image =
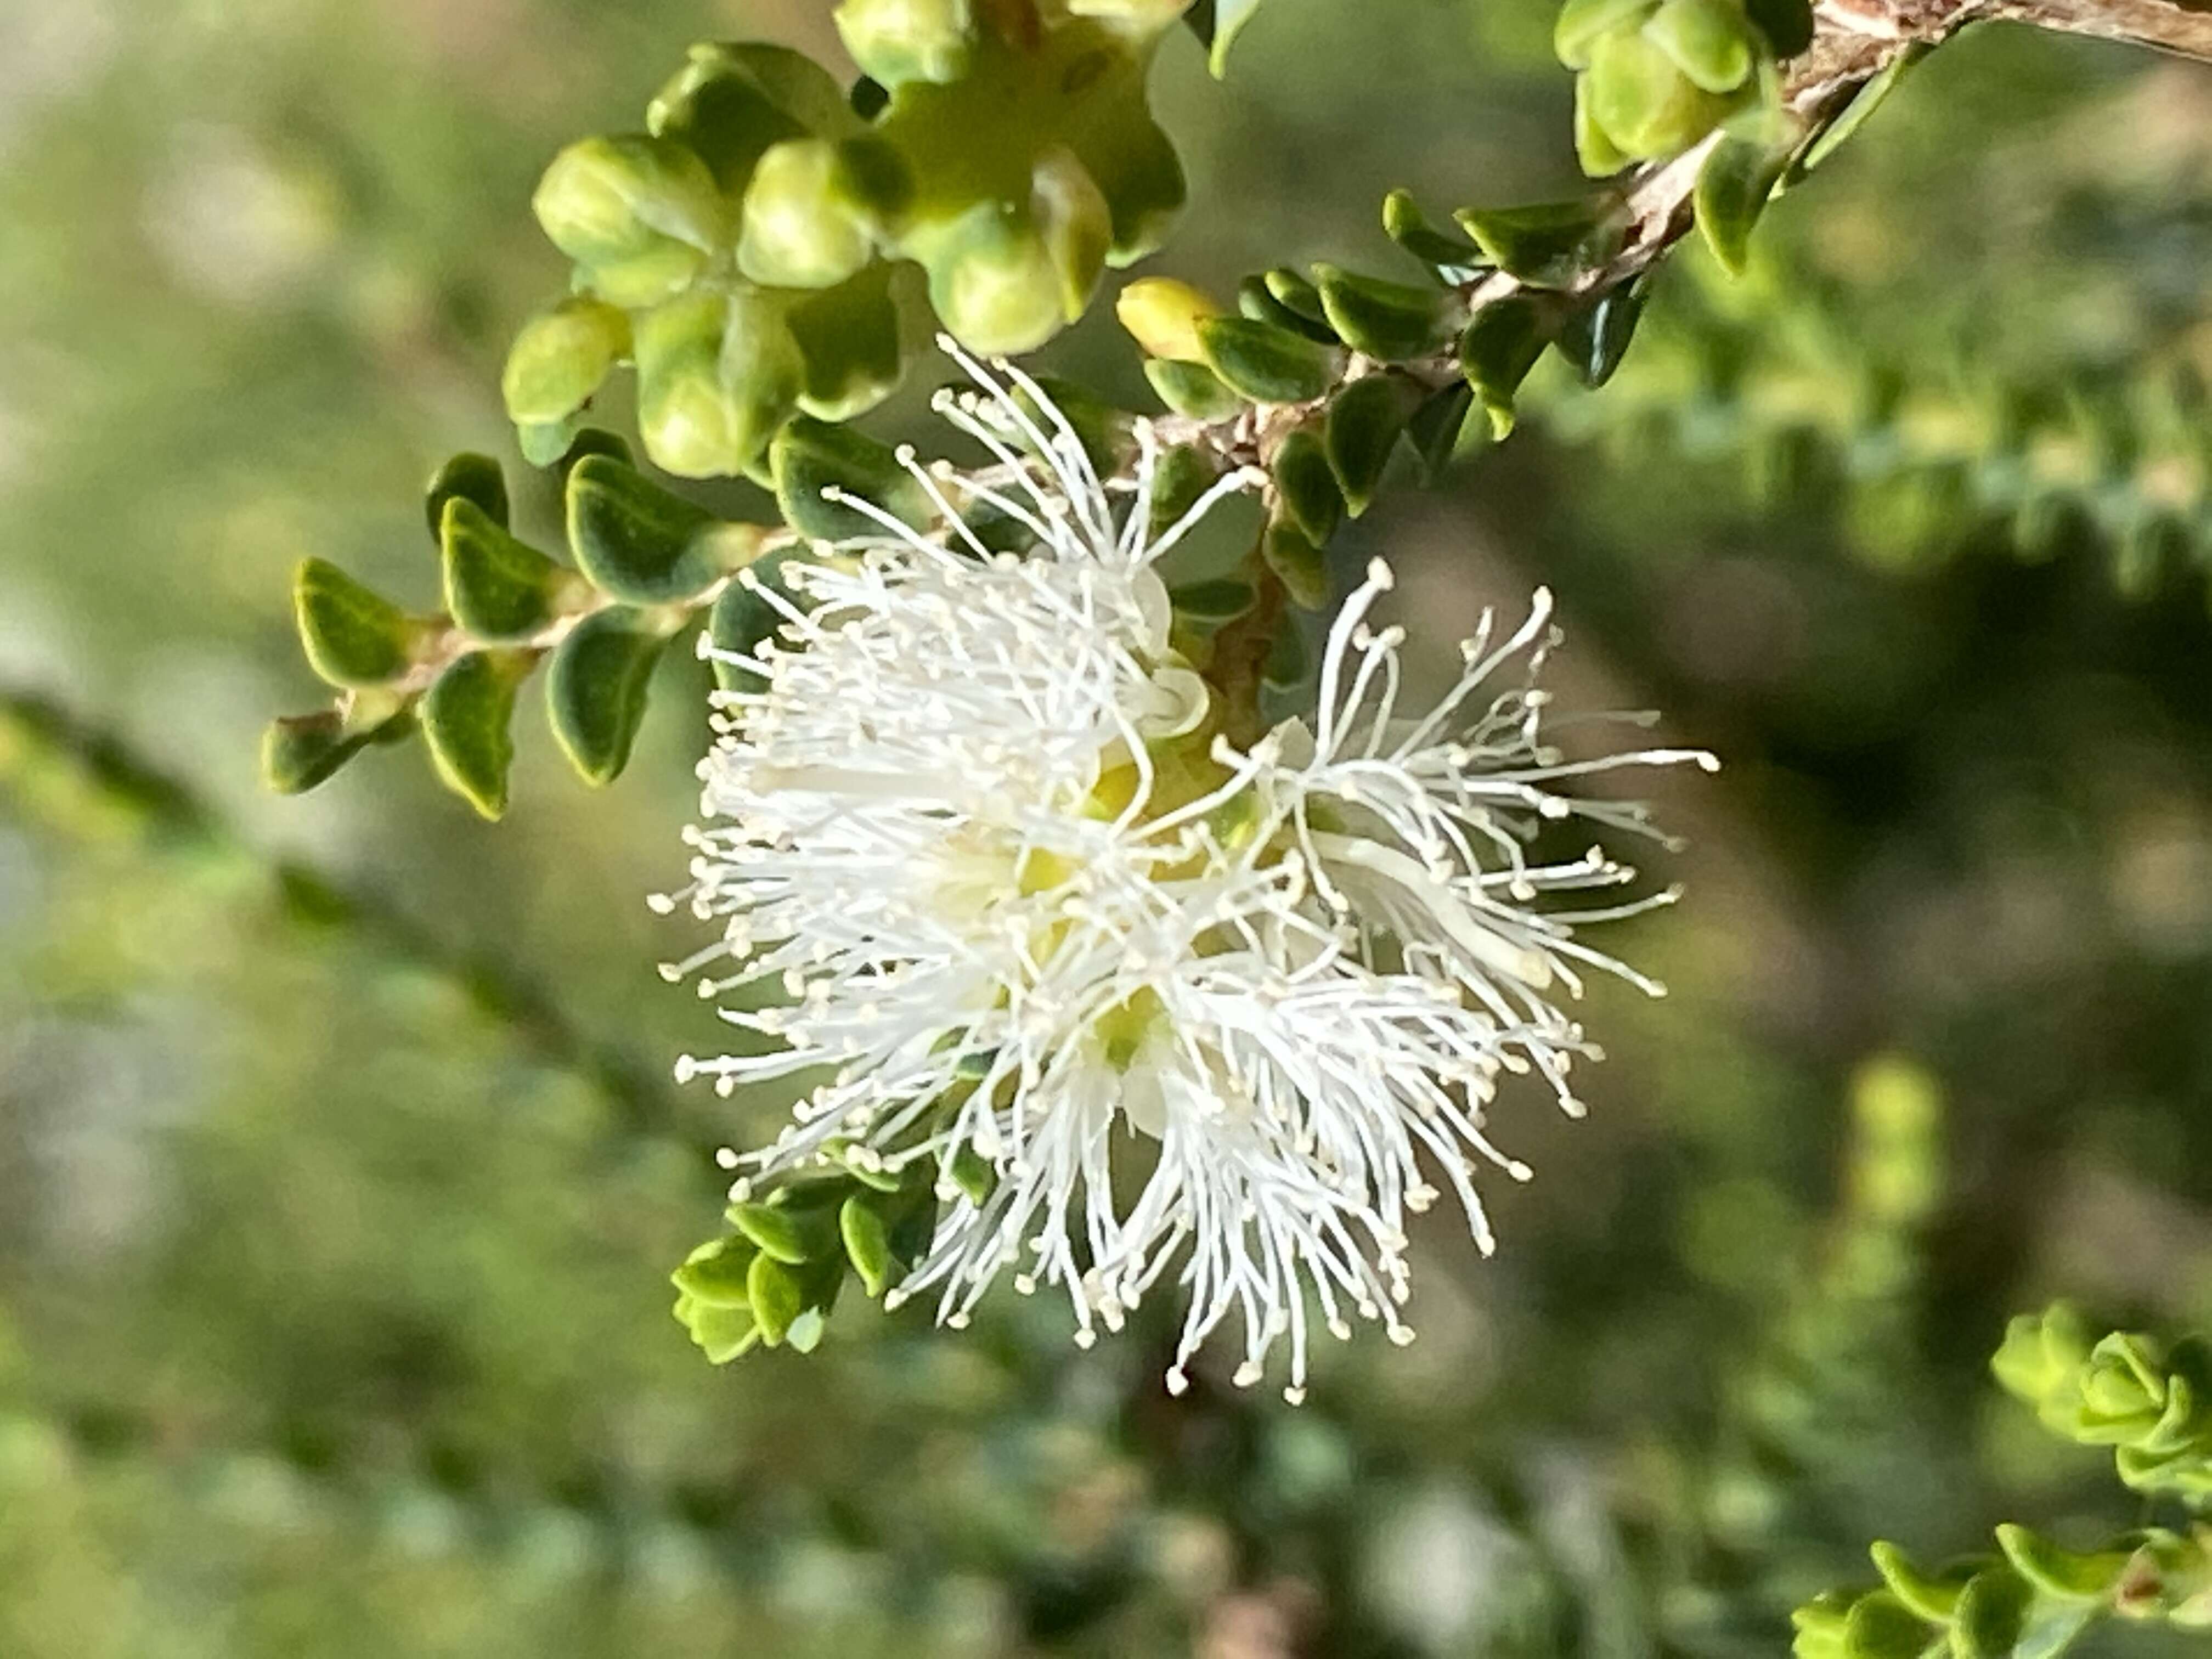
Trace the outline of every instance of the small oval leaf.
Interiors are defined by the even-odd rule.
[[[295,618],[305,653],[313,670],[328,683],[343,687],[374,687],[398,677],[411,665],[414,654],[432,631],[428,624],[410,617],[329,562],[311,556],[296,568],[294,587]]]
[[[1331,326],[1347,344],[1371,357],[1388,362],[1402,362],[1434,352],[1443,342],[1442,296],[1437,292],[1360,275],[1333,265],[1315,266],[1319,301]]]
[[[641,605],[676,603],[695,597],[756,555],[764,533],[756,526],[723,523],[709,512],[653,483],[635,470],[607,456],[588,456],[571,470],[566,490],[568,535],[578,567],[597,586],[614,598]]]
[[[1201,323],[1199,331],[1212,368],[1234,390],[1256,402],[1283,404],[1309,401],[1326,393],[1336,374],[1335,354],[1286,329],[1243,317],[1224,317]]]
[[[1328,460],[1352,516],[1359,517],[1370,505],[1400,437],[1422,402],[1423,390],[1413,381],[1397,374],[1375,373],[1346,386],[1330,402],[1324,434]]]
[[[441,536],[443,585],[447,609],[459,626],[481,640],[501,641],[524,640],[547,625],[574,579],[551,558],[507,533],[472,500],[456,496],[447,503]]]
[[[804,536],[833,541],[884,535],[881,523],[842,501],[824,498],[825,489],[869,501],[878,509],[918,529],[930,523],[934,511],[925,491],[900,463],[894,450],[853,429],[802,416],[790,421],[776,436],[769,452],[776,497],[786,520]]]
[[[452,457],[441,466],[426,488],[425,501],[428,526],[434,541],[441,538],[447,504],[456,497],[471,501],[495,525],[504,529],[509,523],[509,500],[500,463],[488,455],[463,452]]]
[[[1281,505],[1307,540],[1317,548],[1324,545],[1337,528],[1345,504],[1321,437],[1311,428],[1301,428],[1287,434],[1277,450],[1272,473]]]
[[[549,717],[556,739],[578,774],[595,787],[611,782],[625,767],[646,708],[652,672],[673,630],[669,619],[635,607],[613,605],[586,617],[555,651],[547,682]]]
[[[514,751],[510,728],[516,688],[535,663],[535,653],[494,650],[467,653],[444,670],[422,698],[418,718],[439,776],[487,819],[497,820],[503,814],[508,800],[508,774]]]

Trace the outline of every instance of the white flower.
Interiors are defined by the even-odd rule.
[[[959,1327],[1000,1273],[1066,1294],[1085,1346],[1171,1273],[1188,1306],[1170,1387],[1217,1326],[1241,1329],[1246,1385],[1287,1338],[1290,1397],[1303,1396],[1313,1324],[1345,1337],[1357,1316],[1407,1341],[1405,1218],[1450,1190],[1486,1253],[1492,1244],[1474,1178],[1481,1164],[1528,1176],[1490,1140],[1485,1118],[1501,1073],[1536,1072],[1571,1113],[1571,1063],[1599,1052],[1559,1004],[1593,968],[1661,989],[1580,940],[1581,927],[1670,901],[1673,892],[1579,912],[1548,907],[1551,896],[1633,878],[1598,848],[1567,863],[1531,863],[1528,846],[1544,821],[1575,817],[1642,831],[1642,809],[1562,793],[1585,773],[1711,757],[1658,750],[1570,761],[1547,742],[1534,674],[1553,640],[1547,595],[1504,637],[1486,617],[1455,689],[1418,721],[1397,718],[1401,630],[1366,623],[1390,578],[1378,561],[1330,629],[1313,726],[1289,721],[1245,751],[1219,736],[1218,696],[1170,644],[1171,609],[1155,563],[1223,494],[1257,481],[1232,475],[1167,534],[1148,539],[1156,440],[1139,422],[1131,477],[1100,479],[1066,422],[1026,376],[967,364],[984,395],[939,404],[998,459],[986,476],[916,469],[954,528],[925,536],[860,501],[884,532],[786,568],[783,638],[741,659],[762,689],[723,695],[687,901],[724,936],[672,975],[733,960],[709,996],[767,981],[783,1003],[723,1014],[780,1044],[769,1053],[682,1061],[679,1075],[814,1083],[774,1146],[729,1162],[766,1175],[845,1162],[866,1170],[933,1165],[942,1206],[933,1241],[892,1297],[933,1292],[940,1321]],[[988,554],[960,532],[954,499],[1012,515],[1036,544],[1027,557]]]

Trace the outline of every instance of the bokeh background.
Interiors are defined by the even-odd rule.
[[[538,168],[570,137],[628,125],[692,39],[762,35],[835,52],[825,3],[782,0],[0,0],[0,1653],[25,1659],[258,1659],[262,1656],[1390,1656],[1775,1654],[1799,1596],[1858,1577],[1877,1534],[1936,1557],[1982,1545],[1996,1519],[2115,1528],[2136,1518],[2102,1458],[2047,1446],[1982,1372],[2005,1315],[2054,1292],[2174,1328],[2212,1320],[2212,619],[2197,560],[2210,474],[2196,365],[2212,359],[2212,70],[1994,30],[1939,52],[1852,147],[1770,213],[1756,273],[1731,285],[1691,252],[1667,271],[1628,370],[1595,398],[1545,380],[1522,433],[1431,492],[1397,491],[1338,547],[1348,569],[1388,549],[1435,648],[1480,606],[1553,584],[1573,635],[1561,682],[1575,702],[1657,708],[1729,769],[1661,787],[1691,900],[1617,941],[1674,994],[1593,994],[1610,1052],[1573,1127],[1533,1093],[1499,1123],[1540,1178],[1497,1199],[1504,1249],[1485,1265],[1449,1224],[1419,1240],[1418,1345],[1331,1350],[1306,1407],[1225,1387],[1225,1366],[1169,1401],[1157,1324],[1079,1354],[1042,1304],[1000,1304],[963,1337],[850,1306],[819,1352],[709,1369],[668,1316],[665,1272],[718,1218],[711,1148],[769,1115],[665,1083],[670,1056],[714,1040],[711,1011],[653,972],[685,941],[641,901],[676,878],[705,721],[695,664],[672,661],[629,775],[588,794],[527,716],[509,821],[483,826],[405,749],[369,757],[307,799],[261,793],[254,750],[267,717],[318,699],[289,630],[288,571],[316,553],[422,603],[436,580],[416,491],[452,449],[512,451],[495,392],[507,334],[563,277],[525,208]],[[1389,270],[1378,199],[1407,184],[1435,206],[1539,198],[1572,182],[1566,99],[1541,0],[1271,0],[1219,87],[1178,40],[1156,82],[1195,185],[1182,234],[1154,266],[1206,280],[1316,257]],[[1103,311],[1051,355],[1136,402],[1143,386]]]

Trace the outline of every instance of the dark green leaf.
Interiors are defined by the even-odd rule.
[[[797,550],[784,549],[770,552],[749,567],[725,587],[710,612],[708,632],[712,647],[721,653],[750,657],[787,620],[786,614],[762,593],[763,587],[771,584],[788,599],[790,595],[782,580],[783,566]],[[763,684],[757,673],[717,657],[713,664],[717,683],[724,690],[753,690]]]
[[[624,768],[645,711],[652,671],[676,625],[662,616],[626,605],[611,605],[586,616],[556,648],[550,669],[547,688],[550,720],[556,739],[580,776],[596,787],[611,782]]]
[[[1361,377],[1337,393],[1329,404],[1325,431],[1327,458],[1346,505],[1354,518],[1364,513],[1372,500],[1400,436],[1422,402],[1422,388],[1400,375],[1379,374]]]
[[[1538,288],[1571,287],[1586,270],[1602,264],[1619,248],[1622,225],[1611,200],[1578,200],[1507,208],[1461,210],[1454,216],[1492,264],[1520,281]]]
[[[534,652],[490,650],[467,653],[445,669],[422,699],[419,714],[422,732],[440,777],[486,818],[495,820],[503,814],[508,799],[508,774],[514,751],[510,728],[516,689],[537,660]]]
[[[503,529],[509,522],[509,501],[500,463],[487,455],[465,452],[453,456],[440,467],[427,486],[425,501],[428,526],[434,540],[441,539],[447,503],[456,498],[470,501],[492,522]]]
[[[1211,366],[1231,387],[1255,401],[1279,404],[1302,402],[1318,398],[1328,389],[1336,371],[1335,355],[1289,331],[1245,318],[1222,317],[1201,322],[1198,329]]]
[[[1175,412],[1208,422],[1226,420],[1245,406],[1245,401],[1205,364],[1161,358],[1146,358],[1143,372],[1164,404]]]
[[[592,456],[578,463],[569,474],[566,493],[568,536],[578,567],[602,592],[630,603],[647,605],[673,603],[692,599],[757,555],[765,532],[757,526],[720,521],[710,513],[647,480],[640,472],[609,457]]]
[[[1814,15],[1809,0],[1745,0],[1745,9],[1752,22],[1762,32],[1776,58],[1787,59],[1802,52],[1811,42],[1814,32]]]
[[[1494,436],[1502,438],[1512,429],[1514,393],[1543,350],[1550,331],[1547,309],[1530,295],[1516,294],[1489,302],[1480,308],[1462,336],[1459,352],[1462,372],[1487,412]]]
[[[1251,609],[1256,597],[1251,585],[1239,579],[1222,578],[1182,585],[1170,589],[1170,599],[1177,616],[1201,623],[1218,624],[1243,615]]]
[[[1220,466],[1215,459],[1195,446],[1183,445],[1167,449],[1158,459],[1154,475],[1150,532],[1154,538],[1164,534],[1184,517],[1220,477]]]
[[[1285,618],[1279,627],[1262,669],[1262,683],[1271,690],[1283,691],[1295,690],[1304,684],[1310,670],[1310,656],[1304,634],[1295,617]]]
[[[1285,519],[1269,523],[1262,544],[1263,558],[1268,568],[1280,580],[1291,602],[1305,610],[1319,610],[1327,605],[1331,589],[1325,559],[1321,550],[1296,524]]]
[[[311,557],[298,566],[294,582],[295,616],[305,653],[313,671],[330,684],[347,687],[374,686],[398,677],[410,665],[414,654],[432,631],[428,625],[406,614],[327,561]]]
[[[442,528],[442,578],[447,605],[457,623],[477,639],[506,641],[525,639],[544,627],[570,590],[581,585],[550,557],[513,537],[471,499],[457,496],[447,501]]]
[[[927,526],[934,513],[926,491],[900,463],[894,450],[848,427],[834,425],[803,416],[790,422],[776,437],[769,451],[777,500],[787,521],[804,536],[833,541],[884,535],[881,523],[842,501],[824,498],[825,489],[859,498],[915,527]]]
[[[953,1182],[971,1203],[980,1206],[987,1201],[997,1185],[998,1176],[993,1166],[969,1145],[963,1144],[957,1149],[950,1161],[949,1173]]]
[[[1762,116],[1740,127],[1732,123],[1701,166],[1692,194],[1697,223],[1709,247],[1725,269],[1740,276],[1747,264],[1751,234],[1787,166],[1794,148],[1793,136],[1777,133]]]
[[[1296,270],[1286,267],[1275,267],[1263,274],[1261,280],[1269,293],[1277,301],[1309,322],[1326,324],[1328,319],[1317,288]]]
[[[1987,1567],[1967,1582],[1953,1613],[1952,1647],[1954,1659],[2008,1659],[2023,1632],[2032,1593],[2025,1579],[2008,1565]]]
[[[805,366],[799,405],[805,414],[827,421],[848,421],[870,410],[896,389],[918,343],[905,319],[921,301],[909,289],[921,282],[917,268],[903,262],[878,261],[847,282],[801,300],[788,311],[788,323]]]
[[[1278,299],[1264,276],[1251,276],[1240,283],[1237,291],[1237,306],[1242,315],[1255,322],[1264,323],[1325,347],[1338,344],[1337,337],[1324,319],[1302,313]]]
[[[1453,457],[1474,398],[1473,389],[1463,381],[1431,392],[1414,412],[1407,425],[1407,435],[1431,480],[1439,476]]]
[[[1272,474],[1283,507],[1309,542],[1318,547],[1325,544],[1335,530],[1345,506],[1320,434],[1310,428],[1301,428],[1287,434],[1276,451]]]
[[[1358,275],[1329,264],[1315,266],[1320,298],[1329,324],[1346,343],[1372,358],[1389,362],[1404,362],[1434,352],[1443,343],[1443,298],[1437,292]]]
[[[1607,290],[1592,302],[1571,313],[1563,323],[1555,347],[1570,363],[1582,384],[1595,390],[1610,380],[1632,341],[1644,307],[1644,296],[1635,284],[1621,284]]]
[[[1216,80],[1225,76],[1227,56],[1237,36],[1256,13],[1261,0],[1201,0],[1187,15],[1191,26],[1207,46],[1209,69]]]
[[[626,465],[635,465],[634,452],[629,441],[619,434],[605,428],[587,426],[577,428],[560,459],[557,468],[564,491],[568,473],[586,459],[596,455],[605,456]]]
[[[324,782],[372,740],[369,732],[349,730],[345,718],[334,709],[311,714],[276,719],[265,731],[261,752],[262,774],[267,787],[286,794],[305,793]]]

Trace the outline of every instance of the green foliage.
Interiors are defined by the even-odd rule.
[[[508,532],[503,478],[484,458],[464,454],[441,467],[427,492],[439,545],[446,611],[414,618],[323,560],[307,561],[296,582],[298,627],[312,665],[345,690],[333,710],[275,721],[264,740],[263,774],[272,787],[294,793],[325,781],[365,748],[422,731],[440,778],[488,819],[504,815],[514,749],[509,726],[519,686],[550,655],[549,718],[559,746],[587,783],[606,784],[623,770],[646,709],[651,674],[670,639],[731,588],[732,575],[791,544],[789,532],[722,520],[650,483],[629,465],[620,442],[584,435],[563,495],[572,568]]]
[[[2084,1445],[2112,1446],[2121,1480],[2148,1497],[2172,1497],[2197,1508],[2212,1507],[2212,1341],[2196,1336],[2168,1346],[2144,1334],[2113,1332],[2092,1339],[2080,1313],[2061,1303],[2038,1315],[2023,1315],[2011,1322],[1991,1370],[2007,1390],[2035,1409],[2039,1421],[2054,1433]]]
[[[1566,0],[1555,23],[1554,46],[1561,63],[1577,71],[1577,144],[1583,167],[1591,175],[1612,174],[1633,161],[1663,160],[1691,148],[1723,123],[1752,110],[1779,111],[1780,103],[1771,65],[1803,50],[1812,36],[1812,10],[1804,0],[1769,0],[1749,5],[1740,0]]]

